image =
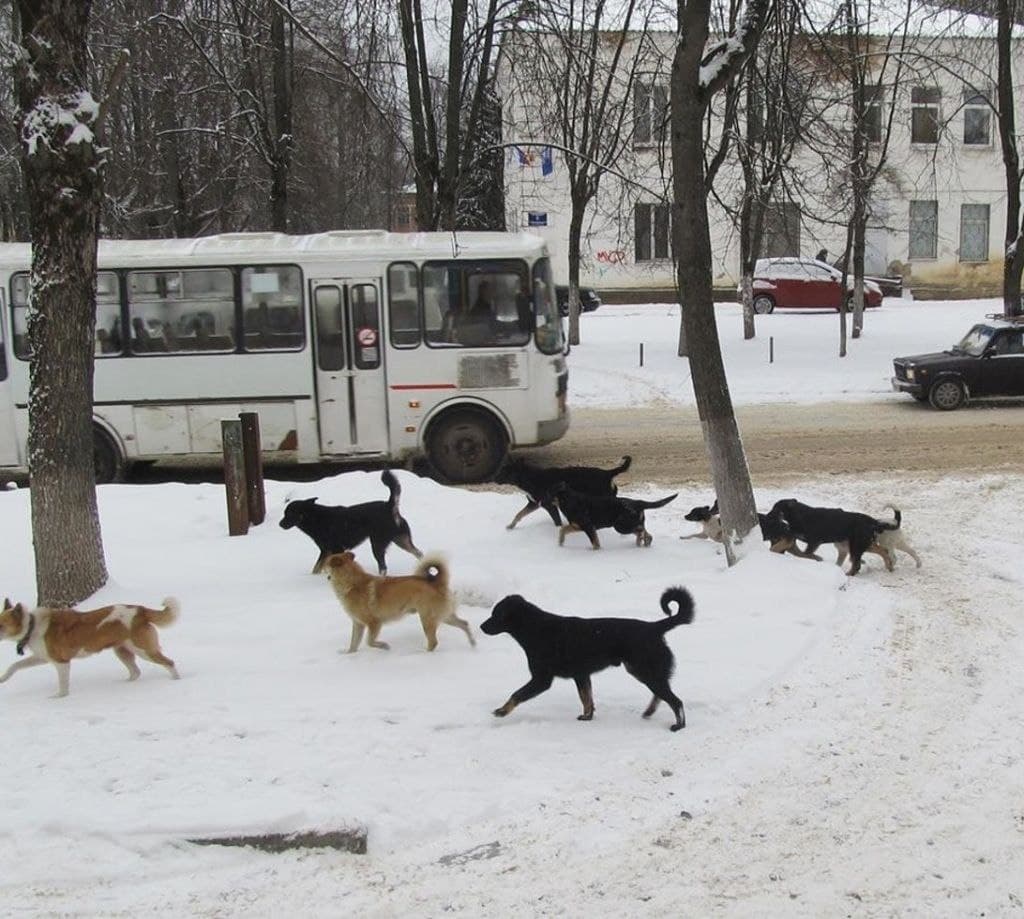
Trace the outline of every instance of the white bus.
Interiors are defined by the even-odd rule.
[[[131,462],[221,453],[220,419],[245,411],[258,412],[267,459],[400,461],[424,453],[440,476],[457,483],[490,478],[511,447],[547,444],[565,434],[569,421],[563,333],[544,241],[529,234],[344,232],[294,236],[272,233],[236,233],[193,239],[100,242],[96,300],[94,411],[97,481],[115,481]],[[27,461],[29,244],[0,244],[0,471],[24,471]]]

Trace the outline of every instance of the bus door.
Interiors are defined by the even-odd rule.
[[[386,452],[389,445],[385,372],[381,328],[379,282],[371,279],[319,279],[311,281],[314,323],[317,398],[321,452],[327,455]]]
[[[10,361],[4,332],[5,320],[8,316],[4,291],[0,286],[0,466],[19,464],[14,415],[14,408],[10,377]]]

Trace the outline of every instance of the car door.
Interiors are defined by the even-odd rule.
[[[975,395],[1024,395],[1024,329],[1006,329],[997,333],[981,361],[979,378],[973,389]]]
[[[379,282],[374,279],[333,278],[312,280],[310,284],[313,305],[318,416],[321,452],[326,455],[386,452],[389,444],[385,371],[381,336]]]
[[[824,266],[812,265],[808,267],[812,302],[807,305],[822,308],[838,309],[841,303],[841,278]]]

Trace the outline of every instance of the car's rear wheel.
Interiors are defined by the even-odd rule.
[[[765,294],[759,294],[754,297],[753,302],[753,309],[754,313],[763,315],[772,313],[775,307],[775,302],[771,297]]]
[[[929,390],[928,398],[931,405],[938,410],[949,411],[957,409],[966,402],[966,391],[963,383],[956,379],[948,378],[936,381]]]

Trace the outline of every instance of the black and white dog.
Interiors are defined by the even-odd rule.
[[[855,576],[861,568],[863,555],[868,551],[883,556],[887,568],[891,569],[892,553],[878,544],[879,536],[887,531],[898,531],[902,522],[900,512],[896,509],[894,522],[881,521],[869,515],[836,508],[813,507],[791,498],[777,501],[768,515],[777,518],[789,528],[795,538],[807,543],[807,552],[813,554],[821,544],[834,543],[839,554],[837,562],[842,567],[848,554],[851,560],[849,575]]]
[[[810,553],[800,549],[792,532],[780,517],[757,512],[762,539],[769,544],[771,551],[780,554],[788,552],[799,557],[817,558]],[[700,523],[702,528],[700,532],[679,537],[683,539],[702,538],[722,543],[722,529],[717,500],[710,506],[696,506],[685,515],[683,519]]]

